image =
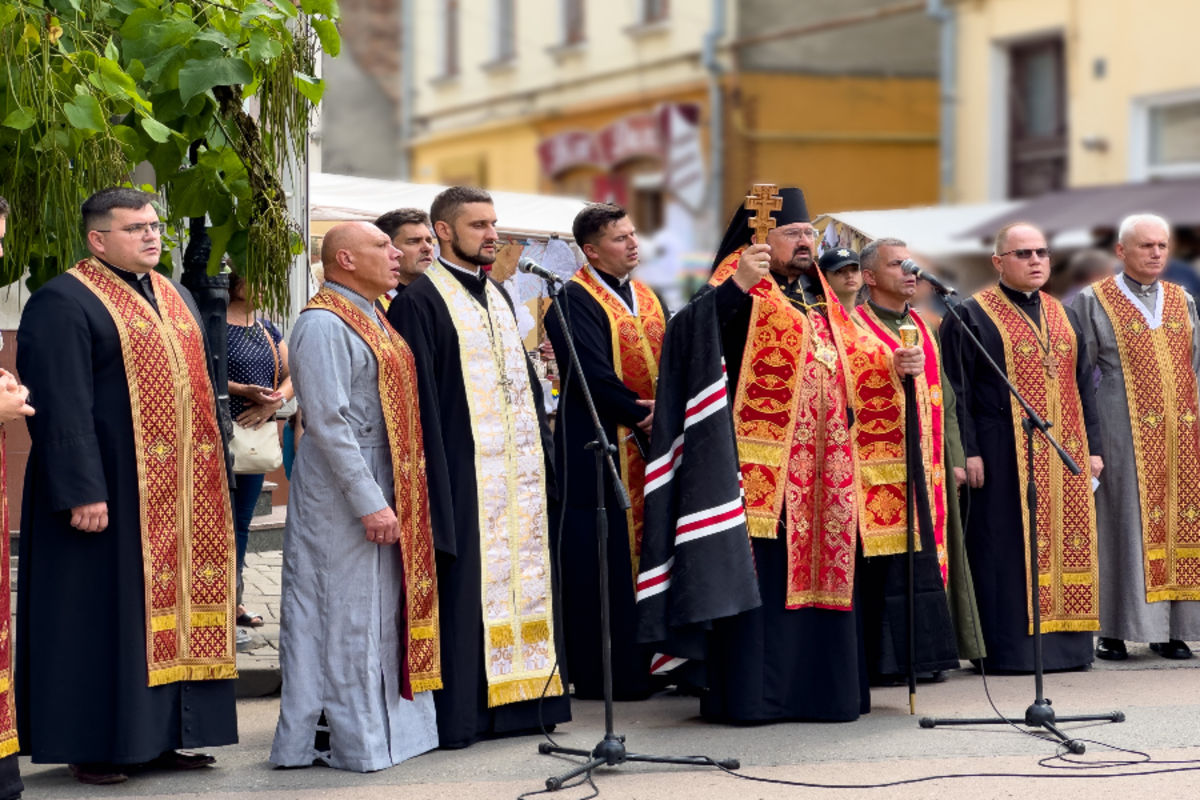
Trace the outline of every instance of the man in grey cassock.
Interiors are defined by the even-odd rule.
[[[1194,300],[1179,286],[1160,279],[1171,252],[1169,223],[1155,215],[1141,214],[1126,218],[1120,225],[1116,253],[1123,263],[1123,271],[1087,287],[1071,302],[1082,329],[1089,368],[1100,370],[1098,402],[1105,461],[1096,498],[1099,553],[1101,635],[1095,655],[1108,661],[1128,658],[1124,640],[1150,643],[1151,650],[1164,658],[1185,659],[1192,655],[1185,641],[1200,639],[1200,530],[1200,426],[1196,377],[1200,372],[1200,321]]]
[[[291,338],[291,370],[306,422],[292,475],[283,555],[280,650],[283,679],[279,718],[270,760],[279,766],[307,766],[319,761],[336,768],[365,772],[386,768],[439,746],[432,689],[438,688],[436,610],[429,614],[423,644],[411,644],[422,624],[414,618],[414,593],[418,586],[429,590],[436,605],[436,584],[417,575],[405,585],[414,537],[423,537],[429,571],[433,564],[419,425],[411,353],[373,307],[373,300],[397,285],[400,255],[384,232],[365,222],[338,224],[326,234],[321,254],[327,282],[300,316]],[[397,420],[409,422],[407,441],[396,442]],[[415,666],[415,655],[429,654],[423,669]]]

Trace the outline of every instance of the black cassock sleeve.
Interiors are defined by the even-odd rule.
[[[1071,307],[1067,307],[1066,311],[1075,335],[1077,356],[1076,365],[1076,380],[1081,401],[1085,427],[1088,440],[1088,451],[1090,455],[1103,457],[1103,445],[1100,430],[1100,415],[1096,400],[1096,383],[1094,374],[1095,368],[1083,330],[1083,324],[1077,311]],[[1080,468],[1088,469],[1088,465],[1081,463]]]
[[[460,365],[453,329],[446,323],[441,323],[431,297],[414,293],[411,288],[394,298],[387,315],[388,321],[405,340],[413,354],[417,376],[420,409],[434,545],[438,552],[454,557],[457,553],[450,473],[443,438],[440,389],[449,378],[444,372],[448,363]],[[453,347],[454,358],[446,357]]]
[[[981,456],[977,442],[973,403],[974,399],[970,388],[974,378],[973,369],[974,363],[984,361],[963,330],[963,326],[952,312],[945,317],[939,330],[941,340],[944,370],[955,395],[958,424],[965,458]],[[974,304],[973,299],[957,305],[956,309],[968,325],[972,323],[968,304]],[[979,332],[976,326],[972,326],[972,331],[978,338]]]
[[[100,409],[94,409],[93,329],[87,313],[77,300],[63,292],[64,277],[34,293],[23,310],[17,336],[17,367],[19,378],[30,389],[30,402],[35,408],[35,415],[26,419],[35,448],[30,461],[38,473],[36,483],[49,509],[60,512],[91,503],[108,502],[109,496],[94,419]]]

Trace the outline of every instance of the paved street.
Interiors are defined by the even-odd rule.
[[[882,789],[819,790],[741,781],[711,770],[651,765],[628,765],[596,773],[601,799],[669,797],[763,799],[813,797],[943,798],[952,792],[978,799],[1018,797],[1095,798],[1101,790],[1137,799],[1167,792],[1191,797],[1200,775],[1191,771],[1108,779],[1037,766],[1038,760],[1054,754],[1056,748],[1002,725],[922,730],[907,712],[907,690],[889,687],[873,692],[874,711],[855,724],[786,724],[739,728],[702,723],[695,698],[658,696],[646,702],[617,704],[616,729],[627,735],[630,751],[738,757],[747,775],[795,781],[857,785],[934,775],[974,773],[1036,775],[1044,777],[980,777],[939,780]],[[266,762],[278,708],[277,696],[239,699],[240,745],[215,749],[218,767],[184,775],[148,774],[114,787],[84,787],[71,780],[63,766],[21,764],[29,798],[139,797],[203,797],[213,800],[282,800],[286,798],[404,798],[408,800],[493,800],[543,788],[546,777],[567,767],[566,761],[537,754],[538,736],[481,743],[464,751],[436,751],[377,774],[357,775],[322,768],[275,770]],[[1063,725],[1077,736],[1151,754],[1156,761],[1198,760],[1196,764],[1145,765],[1103,772],[1142,772],[1200,765],[1200,659],[1172,663],[1150,653],[1144,645],[1131,645],[1131,659],[1121,664],[1099,662],[1092,672],[1046,676],[1046,692],[1061,715],[1124,710],[1128,720],[1121,724],[1076,723]],[[277,682],[277,647],[280,551],[247,554],[246,604],[266,617],[256,649],[239,657],[243,693],[254,693]],[[959,669],[945,683],[918,687],[918,715],[987,717],[990,713],[980,677]],[[603,735],[603,711],[599,702],[575,702],[574,721],[553,734],[564,745],[591,748]],[[997,705],[1009,716],[1021,716],[1033,697],[1032,677],[999,677],[988,682]],[[1091,745],[1084,761],[1132,757]],[[586,785],[555,794],[562,800],[578,800],[590,792]]]

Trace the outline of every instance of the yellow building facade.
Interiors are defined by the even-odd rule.
[[[1200,68],[1196,67],[1194,32],[1200,24],[1200,3],[1188,0],[960,0],[953,4],[957,25],[955,200],[976,202],[1035,194],[1048,189],[1128,182],[1200,174]]]
[[[643,231],[670,229],[684,252],[713,246],[721,225],[751,183],[763,181],[806,188],[812,212],[927,204],[938,201],[938,89],[935,74],[936,23],[918,13],[872,25],[850,24],[884,0],[848,0],[811,3],[812,31],[775,0],[724,0],[725,30],[716,50],[719,76],[706,69],[703,41],[714,24],[712,0],[476,0],[470,3],[441,0],[414,0],[413,21],[417,48],[411,178],[424,183],[473,183],[500,190],[564,194],[622,203]],[[714,80],[719,92],[722,146],[714,164],[712,128]],[[897,64],[882,62],[899,33],[909,48]],[[783,37],[760,42],[763,30],[783,33]]]

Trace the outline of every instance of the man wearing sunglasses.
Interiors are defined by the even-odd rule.
[[[1088,369],[1098,366],[1100,374],[1098,398],[1104,450],[1109,465],[1102,475],[1096,497],[1101,546],[1102,626],[1096,656],[1108,660],[1124,660],[1128,655],[1124,641],[1149,642],[1152,651],[1169,660],[1192,657],[1185,640],[1200,640],[1200,602],[1200,579],[1195,552],[1200,539],[1200,445],[1196,372],[1200,369],[1200,325],[1194,300],[1181,286],[1159,279],[1169,260],[1171,240],[1168,222],[1154,215],[1142,214],[1129,217],[1120,224],[1116,253],[1123,264],[1122,274],[1105,278],[1082,291],[1072,305],[1083,325]]]
[[[176,748],[235,744],[234,557],[232,521],[222,437],[218,426],[204,330],[189,292],[154,270],[163,254],[162,227],[149,194],[125,187],[96,192],[81,208],[89,257],[38,289],[26,303],[18,332],[18,369],[38,407],[29,421],[31,443],[21,521],[16,682],[21,747],[37,763],[69,763],[72,775],[85,784],[116,784],[147,768],[175,770],[205,767],[215,759]]]
[[[945,368],[958,402],[959,423],[967,464],[967,546],[987,655],[983,662],[989,672],[1027,673],[1035,668],[1028,564],[1030,517],[1025,501],[1028,452],[1019,404],[965,334],[968,328],[1038,414],[1054,425],[1050,430],[1083,472],[1073,476],[1039,432],[1033,437],[1034,481],[1037,488],[1036,531],[1042,556],[1032,567],[1037,572],[1045,670],[1084,669],[1092,660],[1092,632],[1099,627],[1095,513],[1090,481],[1103,470],[1092,371],[1084,359],[1078,325],[1059,302],[1040,290],[1050,275],[1050,254],[1044,234],[1031,224],[1017,222],[998,231],[992,260],[1000,280],[961,304],[962,323],[949,314],[941,327]]]

